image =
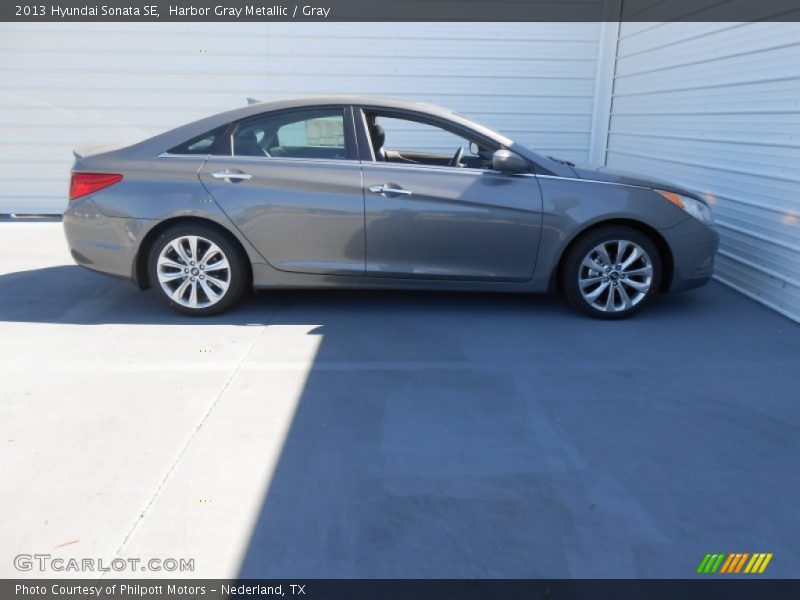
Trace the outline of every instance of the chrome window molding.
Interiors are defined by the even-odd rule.
[[[506,174],[492,169],[477,169],[465,167],[454,167],[435,165],[393,163],[384,161],[363,161],[351,159],[332,159],[285,157],[261,157],[226,155],[175,154],[163,151],[157,158],[185,158],[198,159],[206,161],[212,159],[225,159],[249,162],[260,162],[264,161],[277,162],[324,164],[339,165],[347,164],[354,165],[362,165],[385,166],[395,169],[420,169],[437,172],[445,172],[472,175],[483,173]],[[546,179],[619,186],[640,189],[653,190],[654,188],[626,183],[541,174],[527,173],[516,173],[508,176],[521,177],[532,177]]]
[[[207,160],[216,159],[222,159],[236,161],[242,161],[248,163],[261,163],[265,164],[274,163],[296,163],[303,164],[307,163],[318,164],[327,163],[325,164],[339,165],[348,164],[355,165],[359,165],[360,161],[353,159],[338,159],[316,158],[288,157],[270,157],[246,156],[224,155],[209,155]]]
[[[157,158],[190,158],[206,160],[210,155],[204,154],[176,154],[166,151],[157,155]]]
[[[438,165],[396,163],[384,161],[362,161],[362,165],[377,166],[381,167],[385,166],[394,169],[399,169],[414,170],[419,169],[438,172],[442,171],[455,173],[472,175],[484,173],[504,174],[502,172],[491,169],[481,169],[465,167],[454,167]]]
[[[223,159],[250,162],[288,162],[309,163],[320,164],[318,163],[345,164],[360,164],[360,161],[353,159],[330,159],[310,158],[288,157],[261,157],[253,156],[219,155],[173,154],[167,152],[163,152],[156,157],[161,158],[198,158],[205,161],[213,159]]]

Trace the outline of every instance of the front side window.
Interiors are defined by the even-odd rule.
[[[240,123],[235,129],[231,137],[232,154],[236,156],[319,159],[347,159],[344,112],[338,109],[320,109],[284,113],[263,115]]]
[[[390,163],[453,167],[457,168],[492,169],[492,154],[498,148],[483,141],[474,140],[444,128],[438,124],[421,119],[409,118],[393,114],[382,114],[378,112],[366,112],[365,118],[370,140],[376,160]]]

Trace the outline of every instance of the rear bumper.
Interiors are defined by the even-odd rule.
[[[672,292],[686,290],[702,286],[710,280],[713,275],[715,258],[719,245],[719,235],[715,228],[703,224],[692,217],[675,226],[662,232],[671,248],[673,261],[673,269],[672,278],[668,290]]]
[[[63,226],[70,253],[77,264],[96,271],[133,280],[134,276],[134,261],[139,243],[144,234],[151,225],[151,221],[144,219],[137,219],[109,217],[100,212],[92,200],[88,199],[84,201],[72,204],[63,215]]]

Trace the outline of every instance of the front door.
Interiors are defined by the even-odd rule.
[[[534,176],[504,174],[491,169],[492,148],[459,136],[429,123],[410,122],[398,117],[365,112],[365,126],[374,145],[374,160],[363,162],[366,232],[367,274],[371,276],[500,281],[526,281],[533,276],[542,220],[542,199],[537,180]]]

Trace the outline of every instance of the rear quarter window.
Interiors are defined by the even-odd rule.
[[[200,155],[212,154],[218,144],[223,136],[228,126],[224,125],[193,138],[168,150],[169,154]]]

